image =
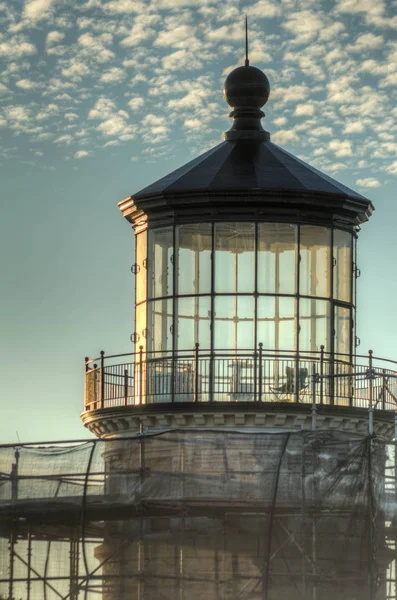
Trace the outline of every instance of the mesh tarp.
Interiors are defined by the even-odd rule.
[[[261,433],[181,430],[121,439],[95,440],[72,446],[60,445],[0,447],[0,599],[7,600],[155,600],[244,600],[296,600],[300,599],[333,600],[394,600],[396,572],[396,506],[394,444],[370,438],[356,438],[340,432]]]

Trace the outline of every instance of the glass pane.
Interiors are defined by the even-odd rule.
[[[259,297],[257,303],[257,342],[263,344],[263,350],[275,350],[275,298],[272,296],[266,296],[264,297]]]
[[[295,299],[289,298],[275,297],[275,350],[294,351],[296,348],[296,333],[297,329],[296,316],[296,306]]]
[[[146,300],[147,266],[147,231],[144,231],[136,236],[136,264],[137,268],[136,277],[136,303]]]
[[[327,352],[329,349],[330,323],[330,303],[327,301],[317,300],[301,299],[300,304],[299,327],[300,325],[299,338],[299,348],[300,352],[311,352],[315,353],[320,352],[322,344]]]
[[[347,302],[351,302],[352,253],[352,235],[351,233],[339,230],[334,230],[333,254],[334,264],[333,272],[334,276],[333,281],[334,288],[333,293],[334,298],[340,300]]]
[[[217,223],[215,226],[215,249],[216,253],[215,268],[215,289],[217,293],[237,292],[241,293],[248,292],[254,292],[255,280],[255,225],[251,223]]]
[[[330,253],[331,231],[327,228],[305,225],[300,227],[300,295],[330,297]]]
[[[335,353],[346,355],[350,355],[351,333],[351,313],[350,309],[338,306],[335,306]],[[341,357],[341,358],[347,360],[350,356]]]
[[[168,227],[149,231],[149,245],[148,268],[148,291],[149,297],[158,297],[169,296],[173,294],[173,234],[172,227]]]
[[[178,279],[178,294],[202,294],[211,292],[211,263],[212,241],[212,225],[208,223],[198,223],[179,226],[176,229],[178,252],[178,261],[177,265]]]
[[[211,302],[210,297],[190,297],[188,298],[181,298],[178,300],[177,345],[178,350],[192,350],[197,342],[200,346],[200,350],[209,350],[211,345],[210,336],[210,325],[211,321],[210,314]]]
[[[264,293],[278,293],[295,294],[296,288],[297,227],[293,225],[281,223],[262,223],[258,225],[258,291]]]
[[[253,297],[224,296],[218,297],[215,301],[215,333],[214,350],[240,349],[238,350],[246,349],[250,350],[254,348],[254,301]]]
[[[148,346],[150,350],[158,352],[161,351],[171,351],[173,338],[172,299],[149,302],[149,325],[147,335],[148,333]]]
[[[146,348],[147,322],[146,323],[147,309],[147,305],[145,301],[136,307],[136,325],[135,329],[136,337],[135,346],[135,350],[137,353],[142,345],[145,352]]]

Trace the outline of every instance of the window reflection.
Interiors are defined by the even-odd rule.
[[[299,350],[309,352],[319,352],[323,344],[325,351],[329,351],[329,306],[330,302],[321,300],[300,299],[299,326]]]
[[[334,229],[332,246],[331,230],[324,227],[283,223],[183,223],[175,227],[175,241],[173,227],[165,227],[137,234],[136,261],[138,266],[136,278],[136,329],[137,348],[145,343],[146,333],[149,351],[192,350],[196,342],[205,350],[249,350],[261,342],[265,350],[319,352],[322,344],[328,352],[334,347],[336,352],[350,354],[352,313],[349,305],[351,301],[353,242],[352,233]],[[151,301],[146,305],[146,287]],[[173,301],[174,286],[177,297]],[[174,269],[176,276],[175,285],[173,279]],[[297,280],[299,264],[299,287]]]
[[[215,263],[215,291],[218,293],[244,292],[253,293],[255,284],[255,224],[251,223],[217,223],[215,226],[215,250],[216,254]]]
[[[149,291],[149,297],[160,297],[172,295],[173,291],[173,231],[172,227],[150,230],[149,233],[148,275]]]
[[[262,223],[258,225],[258,291],[264,293],[296,294],[296,268],[297,246],[297,226],[289,224],[279,223]]]
[[[139,303],[146,300],[146,294],[147,272],[146,265],[147,267],[147,230],[137,235],[136,240],[136,302]]]
[[[351,312],[349,308],[339,306],[335,306],[335,353],[341,354],[350,355],[351,333]]]
[[[173,326],[172,299],[149,302],[149,309],[148,332],[150,344],[149,345],[150,350],[157,352],[168,352],[172,350],[173,342]]]
[[[215,304],[215,320],[214,324],[215,330],[215,336],[214,345],[215,349],[223,349],[227,350],[236,349],[252,349],[254,346],[254,301],[253,297],[223,296],[216,298]]]
[[[313,296],[330,297],[330,260],[331,238],[331,231],[323,227],[304,225],[300,229],[300,294]]]
[[[211,310],[211,302],[209,297],[189,297],[178,299],[177,320],[177,348],[183,350],[193,349],[195,344],[199,343],[201,350],[209,350],[211,346],[210,334]]]
[[[333,261],[334,265],[333,270],[333,281],[334,289],[333,294],[335,299],[347,302],[351,302],[351,288],[352,266],[352,235],[351,233],[339,230],[334,230],[333,251]]]
[[[211,263],[212,241],[212,226],[208,223],[199,223],[195,224],[181,225],[176,228],[176,241],[178,261],[177,260],[178,294],[209,294],[211,291]]]

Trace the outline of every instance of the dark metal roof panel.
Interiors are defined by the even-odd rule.
[[[292,155],[271,142],[255,142],[251,140],[225,141],[217,146],[132,196],[136,200],[162,195],[201,192],[228,192],[245,190],[249,191],[280,192],[286,191],[291,192],[327,193],[366,201],[364,197]]]

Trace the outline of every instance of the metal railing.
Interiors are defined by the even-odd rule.
[[[103,351],[98,359],[86,359],[85,411],[131,405],[153,404],[177,402],[294,402],[310,404],[345,406],[396,411],[397,407],[397,362],[374,357],[371,350],[366,356],[358,354],[352,362],[346,355],[333,355],[326,353],[322,347],[320,352],[302,352],[297,355],[283,351],[265,350],[261,343],[256,350],[220,350],[213,352],[200,349],[198,343],[192,351],[145,353],[142,348],[139,353],[105,356]]]

